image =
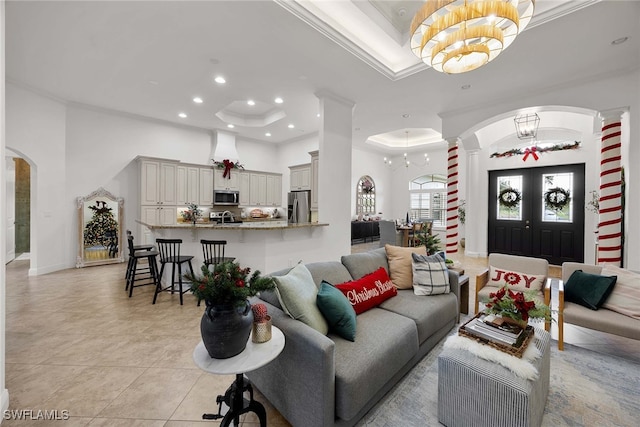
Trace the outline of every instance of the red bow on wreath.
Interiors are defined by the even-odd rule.
[[[234,163],[227,159],[223,160],[224,169],[223,178],[226,178],[231,179],[231,170],[234,166]]]
[[[532,155],[535,161],[536,159],[536,162],[539,158],[538,154],[536,153],[537,149],[535,146],[530,148],[525,149],[524,158],[523,156],[523,161],[526,161],[529,155]]]

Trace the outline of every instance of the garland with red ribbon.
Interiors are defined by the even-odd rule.
[[[497,158],[506,157],[510,157],[516,155],[523,155],[523,161],[527,160],[530,155],[534,160],[538,160],[539,158],[538,154],[553,151],[558,151],[574,149],[578,149],[581,143],[578,140],[573,143],[569,144],[558,144],[546,147],[540,147],[534,146],[523,149],[519,149],[519,148],[500,153],[494,153],[490,155],[490,158],[499,157]]]
[[[536,152],[537,151],[537,147],[534,146],[530,148],[526,148],[524,151],[524,156],[522,160],[525,161],[526,161],[530,154],[531,155],[532,155],[535,161],[536,159],[536,162],[539,158],[539,157]]]
[[[218,161],[212,160],[214,165],[222,170],[224,167],[223,178],[231,179],[231,169],[244,169],[244,166],[237,162],[233,162],[228,159],[224,159],[222,162]]]

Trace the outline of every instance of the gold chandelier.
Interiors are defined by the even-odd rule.
[[[533,15],[536,0],[427,0],[414,17],[411,26],[411,50],[423,61],[438,71],[453,74],[462,73],[476,69],[494,59],[515,40],[516,36],[526,27]]]

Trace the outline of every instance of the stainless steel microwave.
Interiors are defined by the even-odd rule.
[[[221,190],[214,190],[213,197],[213,205],[237,206],[239,203],[239,191]]]

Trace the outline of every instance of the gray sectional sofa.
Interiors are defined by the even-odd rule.
[[[330,332],[326,336],[303,323],[289,317],[282,310],[274,292],[263,293],[260,297],[266,304],[274,325],[281,329],[285,336],[285,348],[278,358],[260,369],[247,373],[248,377],[270,402],[294,427],[353,426],[414,366],[456,325],[459,309],[458,273],[449,270],[451,293],[432,296],[417,296],[410,290],[398,290],[398,294],[380,305],[357,316],[357,330],[355,342],[348,341]],[[389,271],[385,248],[368,252],[343,256],[340,262],[319,262],[306,264],[318,287],[323,280],[335,284],[357,279],[382,267]],[[277,276],[287,274],[285,270],[270,275]]]

